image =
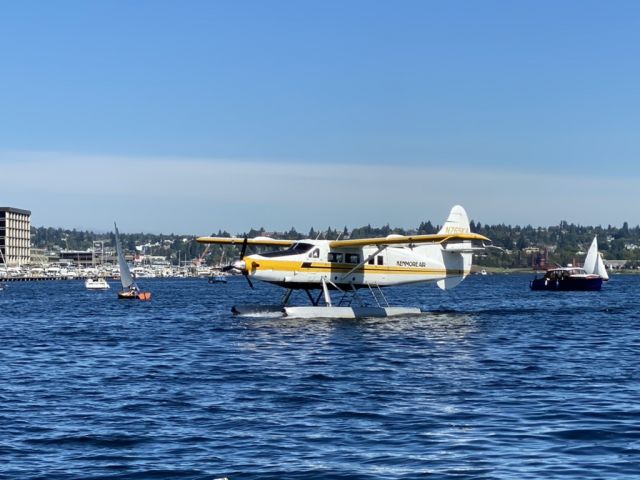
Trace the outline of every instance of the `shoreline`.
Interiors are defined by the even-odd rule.
[[[499,275],[522,274],[542,274],[547,270],[536,270],[529,268],[509,268],[487,267],[473,265],[471,269],[471,275],[482,275],[481,271],[484,270],[487,275]],[[632,269],[622,269],[618,270],[608,271],[609,275],[640,275],[640,270]]]

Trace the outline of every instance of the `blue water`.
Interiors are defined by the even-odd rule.
[[[151,302],[118,301],[114,292],[86,292],[81,282],[13,283],[0,294],[0,479],[217,479],[316,479],[520,479],[561,478],[584,479],[640,478],[640,276],[616,276],[598,292],[529,292],[527,276],[475,276],[448,293],[426,285],[387,290],[392,303],[420,307],[430,312],[413,318],[354,320],[301,320],[267,317],[234,317],[229,313],[233,303],[273,303],[283,291],[262,283],[251,293],[240,276],[225,284],[207,284],[205,280],[149,280],[143,283],[155,295]]]

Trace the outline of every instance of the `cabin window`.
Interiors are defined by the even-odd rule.
[[[269,252],[260,254],[261,256],[266,257],[277,257],[294,255],[298,255],[306,253],[314,247],[315,245],[301,242],[297,242],[287,249],[286,250]]]
[[[381,256],[377,256],[377,265],[382,265],[384,264],[383,260],[383,256],[379,255]]]
[[[342,263],[343,261],[343,255],[342,253],[330,252],[328,256],[328,261],[332,263]]]
[[[359,262],[359,255],[357,254],[356,254],[349,253],[345,254],[345,262],[347,263],[358,264]]]
[[[319,249],[316,248],[309,254],[309,258],[319,258]]]
[[[370,259],[369,257],[368,264],[373,265],[375,264],[375,257],[371,257]]]

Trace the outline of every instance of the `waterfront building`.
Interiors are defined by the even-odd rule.
[[[94,252],[91,250],[84,251],[72,250],[64,250],[59,252],[59,263],[72,264],[79,267],[85,268],[95,266],[95,259]]]
[[[19,266],[30,263],[31,257],[30,245],[31,245],[30,219],[31,211],[8,207],[0,207],[0,264],[7,266]]]

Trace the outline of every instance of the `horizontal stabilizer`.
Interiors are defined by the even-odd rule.
[[[443,245],[443,249],[448,252],[463,253],[474,253],[480,251],[486,251],[484,246],[473,247],[467,242],[464,243],[450,243]]]

